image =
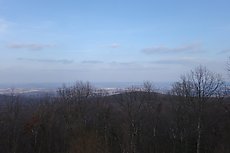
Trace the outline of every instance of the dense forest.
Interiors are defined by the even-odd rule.
[[[189,73],[181,77],[179,81],[173,84],[171,90],[166,94],[157,93],[154,85],[149,82],[144,82],[141,88],[131,87],[126,92],[109,96],[103,89],[98,92],[87,82],[78,82],[71,86],[63,86],[57,90],[57,96],[27,97],[13,94],[11,95],[0,95],[0,152],[5,153],[230,153],[230,103],[229,90],[220,75],[211,72],[202,66],[196,68]]]

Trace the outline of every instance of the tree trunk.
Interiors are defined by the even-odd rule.
[[[197,139],[196,152],[196,153],[200,153],[200,149],[201,137],[201,121],[200,116],[198,120],[197,130],[198,134]]]

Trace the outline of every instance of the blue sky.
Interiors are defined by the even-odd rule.
[[[201,64],[213,71],[221,74],[227,78],[227,73],[226,68],[228,57],[230,53],[230,0],[132,0],[58,0],[19,0],[0,0],[0,83],[20,83],[43,82],[69,82],[79,80],[95,82],[139,82],[145,80],[156,81],[177,81],[182,74]]]

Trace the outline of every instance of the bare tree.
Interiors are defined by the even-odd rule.
[[[144,91],[149,93],[154,91],[154,85],[149,81],[144,81],[143,85]]]
[[[202,66],[199,66],[193,70],[188,74],[181,77],[181,81],[174,84],[173,87],[173,93],[177,95],[185,98],[187,102],[189,102],[193,108],[196,115],[196,130],[197,134],[196,139],[196,153],[200,153],[201,149],[201,147],[202,125],[203,114],[205,107],[206,103],[211,99],[213,99],[216,97],[220,96],[224,86],[224,84],[220,75],[207,70],[207,68]]]

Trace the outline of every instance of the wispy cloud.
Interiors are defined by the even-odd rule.
[[[195,64],[199,63],[197,62],[198,60],[194,58],[186,57],[181,57],[183,58],[169,59],[163,59],[151,62],[151,63],[158,64],[173,65],[186,65]]]
[[[174,47],[160,46],[156,46],[142,49],[141,51],[146,54],[164,53],[178,53],[189,52],[193,52],[200,51],[202,49],[202,45],[199,43],[195,44],[192,44],[184,45],[176,47],[172,48]]]
[[[66,64],[70,64],[74,62],[73,60],[63,59],[42,59],[28,58],[17,58],[17,60],[24,61],[34,62],[47,63],[57,63]]]
[[[112,43],[114,44],[107,45],[111,48],[117,48],[121,47],[121,45],[117,43]]]
[[[162,69],[162,67],[157,66],[157,67],[152,65],[148,65],[148,64],[136,61],[130,62],[122,62],[112,61],[114,62],[110,62],[109,65],[110,65],[109,68],[111,70],[124,70],[128,72],[129,70],[136,71],[145,71],[149,70],[152,71],[150,70]]]
[[[230,49],[226,49],[221,51],[217,54],[230,54]]]
[[[120,62],[115,61],[108,63],[113,66],[135,66],[140,65],[140,63],[135,61],[131,62]]]
[[[51,44],[46,44],[30,43],[12,43],[6,46],[9,48],[14,49],[21,49],[36,50],[43,50],[43,49],[55,47],[57,45]]]
[[[93,60],[84,60],[86,61],[82,61],[81,63],[86,64],[99,64],[103,63],[103,61]]]

